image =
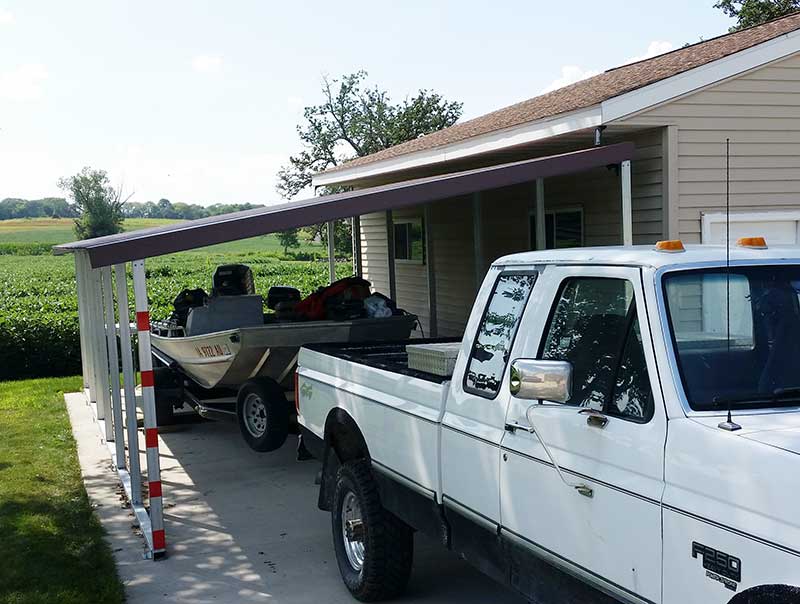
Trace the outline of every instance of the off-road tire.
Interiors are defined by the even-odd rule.
[[[382,507],[376,483],[372,475],[369,461],[359,460],[344,464],[339,468],[336,479],[331,517],[334,545],[337,561],[344,583],[355,598],[364,602],[378,601],[397,597],[405,590],[411,573],[413,558],[413,529]],[[343,503],[348,492],[352,492],[358,501],[363,519],[365,552],[363,565],[359,572],[352,566],[345,551],[342,523]]]
[[[238,392],[236,409],[237,421],[243,438],[250,448],[259,452],[268,452],[280,448],[284,443],[288,435],[290,410],[285,394],[279,385],[265,380],[254,380],[244,384]],[[266,428],[260,436],[253,435],[248,428],[244,416],[246,399],[251,395],[255,395],[263,401],[266,418]]]

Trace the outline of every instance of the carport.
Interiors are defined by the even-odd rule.
[[[473,196],[481,192],[524,183],[537,183],[538,243],[544,242],[544,206],[541,194],[543,179],[608,166],[620,166],[623,243],[632,243],[630,161],[635,147],[629,142],[562,154],[379,186],[155,228],[119,234],[55,246],[55,254],[74,253],[75,257],[84,395],[94,410],[112,459],[153,558],[161,557],[167,550],[164,524],[151,350],[145,262],[147,258],[253,237],[323,222],[328,222],[330,275],[334,276],[333,220],[353,218],[355,239],[358,243],[358,218],[367,213],[386,212],[389,226],[392,211],[412,206],[435,204],[441,200]],[[143,413],[146,454],[147,495],[142,492],[137,429],[137,404]],[[430,261],[427,271],[429,309],[436,309],[436,276]],[[128,291],[129,270],[133,281],[135,322],[131,331]],[[133,344],[136,342],[141,400],[137,400]],[[357,242],[354,246],[355,272],[360,273],[361,256]],[[387,246],[389,266],[393,266],[394,245]],[[390,295],[395,298],[396,285],[390,271]],[[430,250],[437,233],[426,231]],[[480,224],[475,224],[475,242],[480,242]],[[122,380],[117,379],[122,368]]]

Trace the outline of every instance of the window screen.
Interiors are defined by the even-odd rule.
[[[489,299],[474,343],[465,378],[465,390],[493,399],[499,391],[517,328],[527,301],[536,279],[536,273],[504,273],[499,276]]]
[[[567,404],[598,409],[608,414],[638,421],[649,421],[654,410],[632,286],[627,280],[599,278],[574,278],[565,281],[550,320],[541,355],[541,359],[570,361],[573,368],[573,392]]]

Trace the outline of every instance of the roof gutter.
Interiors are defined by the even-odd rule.
[[[365,178],[398,171],[450,161],[541,140],[579,130],[595,127],[603,123],[600,104],[585,109],[480,135],[453,144],[401,155],[397,157],[370,163],[366,165],[316,174],[312,179],[312,186],[346,185]]]

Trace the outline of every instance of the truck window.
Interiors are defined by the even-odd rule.
[[[598,409],[608,414],[635,421],[646,422],[653,416],[654,406],[642,343],[632,285],[626,280],[602,278],[572,278],[564,281],[549,322],[540,357],[544,359],[569,361],[573,367],[573,393],[567,404]]]
[[[499,391],[517,328],[524,309],[536,279],[536,272],[509,272],[500,274],[495,284],[483,315],[475,340],[465,376],[464,390],[488,398],[494,398]]]

